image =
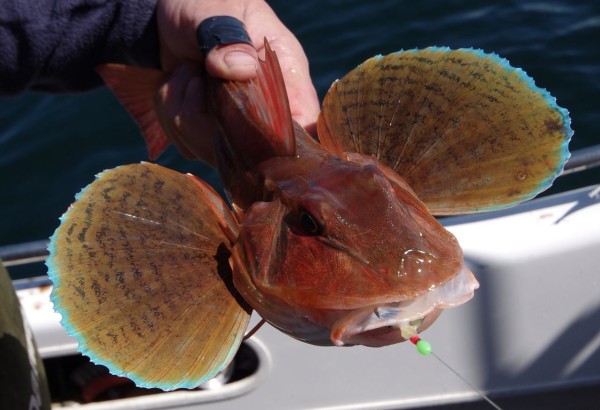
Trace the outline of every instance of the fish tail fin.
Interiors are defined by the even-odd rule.
[[[79,341],[79,350],[96,362],[107,366],[111,373],[128,377],[141,387],[158,387],[164,390],[196,387],[225,368],[239,348],[249,319],[250,309],[234,288],[231,268],[228,262],[232,244],[238,233],[238,224],[235,216],[216,192],[205,183],[193,177],[149,163],[128,165],[105,171],[77,196],[77,200],[61,219],[61,223],[51,239],[47,263],[49,276],[53,283],[51,297],[55,310],[61,314],[63,326]]]
[[[155,69],[115,64],[104,64],[95,68],[106,84],[133,118],[140,128],[148,149],[150,159],[155,159],[165,150],[169,142],[155,109],[154,99],[157,92],[167,79],[167,75],[162,71]]]

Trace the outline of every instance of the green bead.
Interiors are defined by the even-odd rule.
[[[419,340],[416,344],[417,351],[421,354],[424,355],[428,355],[430,354],[432,350],[431,345],[430,343],[424,340]]]

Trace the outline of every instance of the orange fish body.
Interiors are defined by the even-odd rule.
[[[305,342],[322,345],[355,345],[380,346],[405,341],[401,328],[414,333],[424,330],[445,307],[454,306],[469,300],[478,284],[470,272],[464,266],[462,252],[455,238],[441,226],[402,178],[372,157],[359,154],[346,155],[329,152],[291,119],[276,57],[267,45],[266,60],[260,68],[257,81],[248,83],[215,83],[212,100],[220,130],[216,151],[219,172],[232,202],[243,211],[239,236],[232,251],[233,281],[242,296],[264,319],[284,332]],[[280,101],[274,106],[254,104],[250,109],[248,101]]]
[[[402,52],[369,60],[333,85],[325,99],[318,123],[318,142],[292,120],[282,77],[275,54],[266,44],[266,61],[261,61],[256,79],[244,83],[210,80],[212,110],[217,119],[219,134],[215,143],[216,163],[233,211],[203,181],[150,164],[134,164],[107,171],[79,195],[52,239],[48,266],[55,285],[53,299],[67,329],[78,337],[85,352],[117,373],[133,378],[139,385],[166,388],[193,387],[224,367],[238,348],[251,308],[284,333],[311,344],[383,346],[403,341],[431,325],[443,309],[467,302],[479,284],[464,264],[462,252],[455,238],[432,215],[489,211],[516,204],[548,187],[568,157],[567,144],[571,134],[567,113],[525,75],[497,57],[472,50],[431,49]],[[168,144],[149,105],[139,104],[120,88],[135,78],[152,78],[146,101],[162,82],[160,73],[121,67],[103,67],[99,72],[142,127],[152,157]],[[174,363],[168,372],[158,364]],[[184,137],[194,146],[193,135]]]

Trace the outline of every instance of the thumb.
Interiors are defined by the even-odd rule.
[[[254,47],[245,43],[234,43],[215,47],[206,55],[205,66],[207,71],[211,76],[228,80],[246,81],[255,77],[257,72],[258,60],[257,53]]]

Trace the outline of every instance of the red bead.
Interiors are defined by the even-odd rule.
[[[415,336],[411,336],[409,340],[415,345],[421,340],[419,336],[417,335],[413,335]]]

